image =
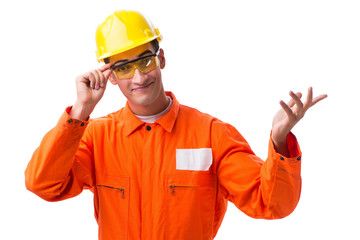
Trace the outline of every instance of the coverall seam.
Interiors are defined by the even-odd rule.
[[[272,185],[271,186],[271,191],[269,199],[266,207],[269,209],[271,208],[271,202],[272,204],[274,190],[276,185],[275,184],[277,177],[278,171],[277,167],[278,169],[278,161],[276,161],[273,156],[274,155],[271,155],[271,159],[274,163],[274,159],[275,160],[275,162],[273,168],[275,172],[274,174],[271,174],[272,177],[270,181],[271,181]]]

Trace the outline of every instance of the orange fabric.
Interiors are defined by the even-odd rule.
[[[146,124],[135,117],[128,106],[108,116],[84,122],[73,119],[65,112],[60,119],[56,127],[46,134],[39,147],[35,152],[25,172],[27,188],[42,198],[49,201],[58,201],[79,195],[83,189],[90,189],[94,194],[95,216],[99,226],[99,240],[128,239],[207,240],[214,238],[225,214],[228,199],[232,202],[244,213],[254,218],[272,219],[285,217],[293,211],[299,200],[301,186],[300,167],[300,150],[294,135],[288,134],[288,145],[291,157],[287,158],[276,153],[271,140],[269,144],[269,155],[265,162],[254,155],[247,142],[234,127],[215,118],[191,108],[179,104],[172,93],[167,93],[174,101],[172,108],[166,115],[153,124]],[[212,163],[208,170],[178,170],[176,161],[181,161],[176,149],[202,149],[211,149]],[[189,155],[191,159],[199,159],[197,150],[194,155]]]

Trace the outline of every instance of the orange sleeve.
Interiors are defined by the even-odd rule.
[[[40,145],[34,153],[25,171],[25,180],[26,188],[40,197],[48,201],[57,201],[69,198],[80,194],[84,188],[91,188],[93,184],[92,147],[89,128],[87,120],[85,122],[73,119],[67,114],[71,108],[70,106],[63,114],[55,127],[46,134],[42,140]]]
[[[254,218],[273,219],[286,217],[294,210],[299,200],[301,188],[301,178],[300,174],[301,166],[301,152],[295,136],[291,133],[287,136],[287,141],[290,157],[290,159],[277,153],[274,148],[272,141],[269,142],[269,151],[268,156],[265,162],[255,155],[246,141],[243,137],[235,128],[228,124],[216,122],[213,125],[213,139],[218,139],[218,141],[213,141],[214,160],[217,164],[217,173],[220,186],[220,190],[226,198],[232,202],[242,211],[249,216]]]

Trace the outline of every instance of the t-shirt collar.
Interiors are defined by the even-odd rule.
[[[154,124],[158,124],[164,128],[167,132],[171,132],[175,124],[179,109],[180,105],[175,96],[172,92],[165,92],[167,96],[169,96],[173,101],[172,107],[171,108],[167,114],[166,114],[155,122]],[[145,123],[138,119],[131,110],[129,106],[128,101],[124,109],[124,121],[125,125],[124,127],[125,133],[127,136],[131,134],[141,126],[146,124]]]

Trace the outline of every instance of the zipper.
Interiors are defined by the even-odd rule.
[[[125,189],[121,188],[119,188],[103,185],[96,185],[99,187],[104,187],[117,190],[121,191],[121,197],[124,197],[124,193]]]

